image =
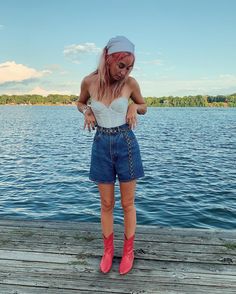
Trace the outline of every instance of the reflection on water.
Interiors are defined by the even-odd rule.
[[[136,203],[138,223],[180,227],[219,228],[231,229],[236,227],[236,135],[236,110],[232,108],[149,108],[146,116],[139,116],[139,123],[135,132],[139,142],[146,176],[138,181],[136,196]],[[94,132],[83,131],[83,117],[74,107],[52,106],[0,106],[0,193],[1,197],[0,214],[2,218],[14,217],[29,219],[41,219],[91,221],[100,222],[100,200],[97,187],[94,183],[88,180],[91,146]],[[116,195],[115,220],[118,224],[123,222],[123,213],[121,208],[118,183],[116,183]]]

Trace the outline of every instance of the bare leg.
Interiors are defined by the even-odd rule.
[[[104,236],[107,237],[113,232],[113,211],[115,202],[114,191],[114,184],[105,184],[99,183],[98,186],[100,194],[101,202],[101,221],[102,231]]]
[[[136,211],[134,203],[135,193],[136,184],[136,180],[131,180],[133,181],[125,182],[120,182],[121,202],[123,208],[124,214],[124,220],[125,234],[127,238],[128,239],[135,234],[136,226]]]

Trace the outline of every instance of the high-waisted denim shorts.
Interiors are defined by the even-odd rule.
[[[91,161],[89,179],[97,183],[115,183],[117,175],[120,182],[127,182],[144,176],[144,172],[138,143],[135,135],[127,123],[118,127],[110,128],[105,128],[97,126],[97,129],[93,141],[91,156]]]

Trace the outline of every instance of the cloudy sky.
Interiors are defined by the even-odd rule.
[[[0,0],[0,94],[39,94],[46,95],[51,93],[70,94],[79,94],[81,79],[96,68],[101,50],[110,38],[117,35],[126,35],[136,46],[136,63],[131,75],[136,78],[140,85],[143,96],[187,95],[204,94],[214,95],[219,94],[230,94],[236,92],[236,26],[235,22],[236,0],[131,0],[82,0]]]

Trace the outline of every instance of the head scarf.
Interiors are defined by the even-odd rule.
[[[109,55],[116,52],[129,52],[134,54],[134,48],[135,48],[134,44],[125,37],[123,36],[117,36],[115,37],[110,39],[107,44],[106,46]]]

